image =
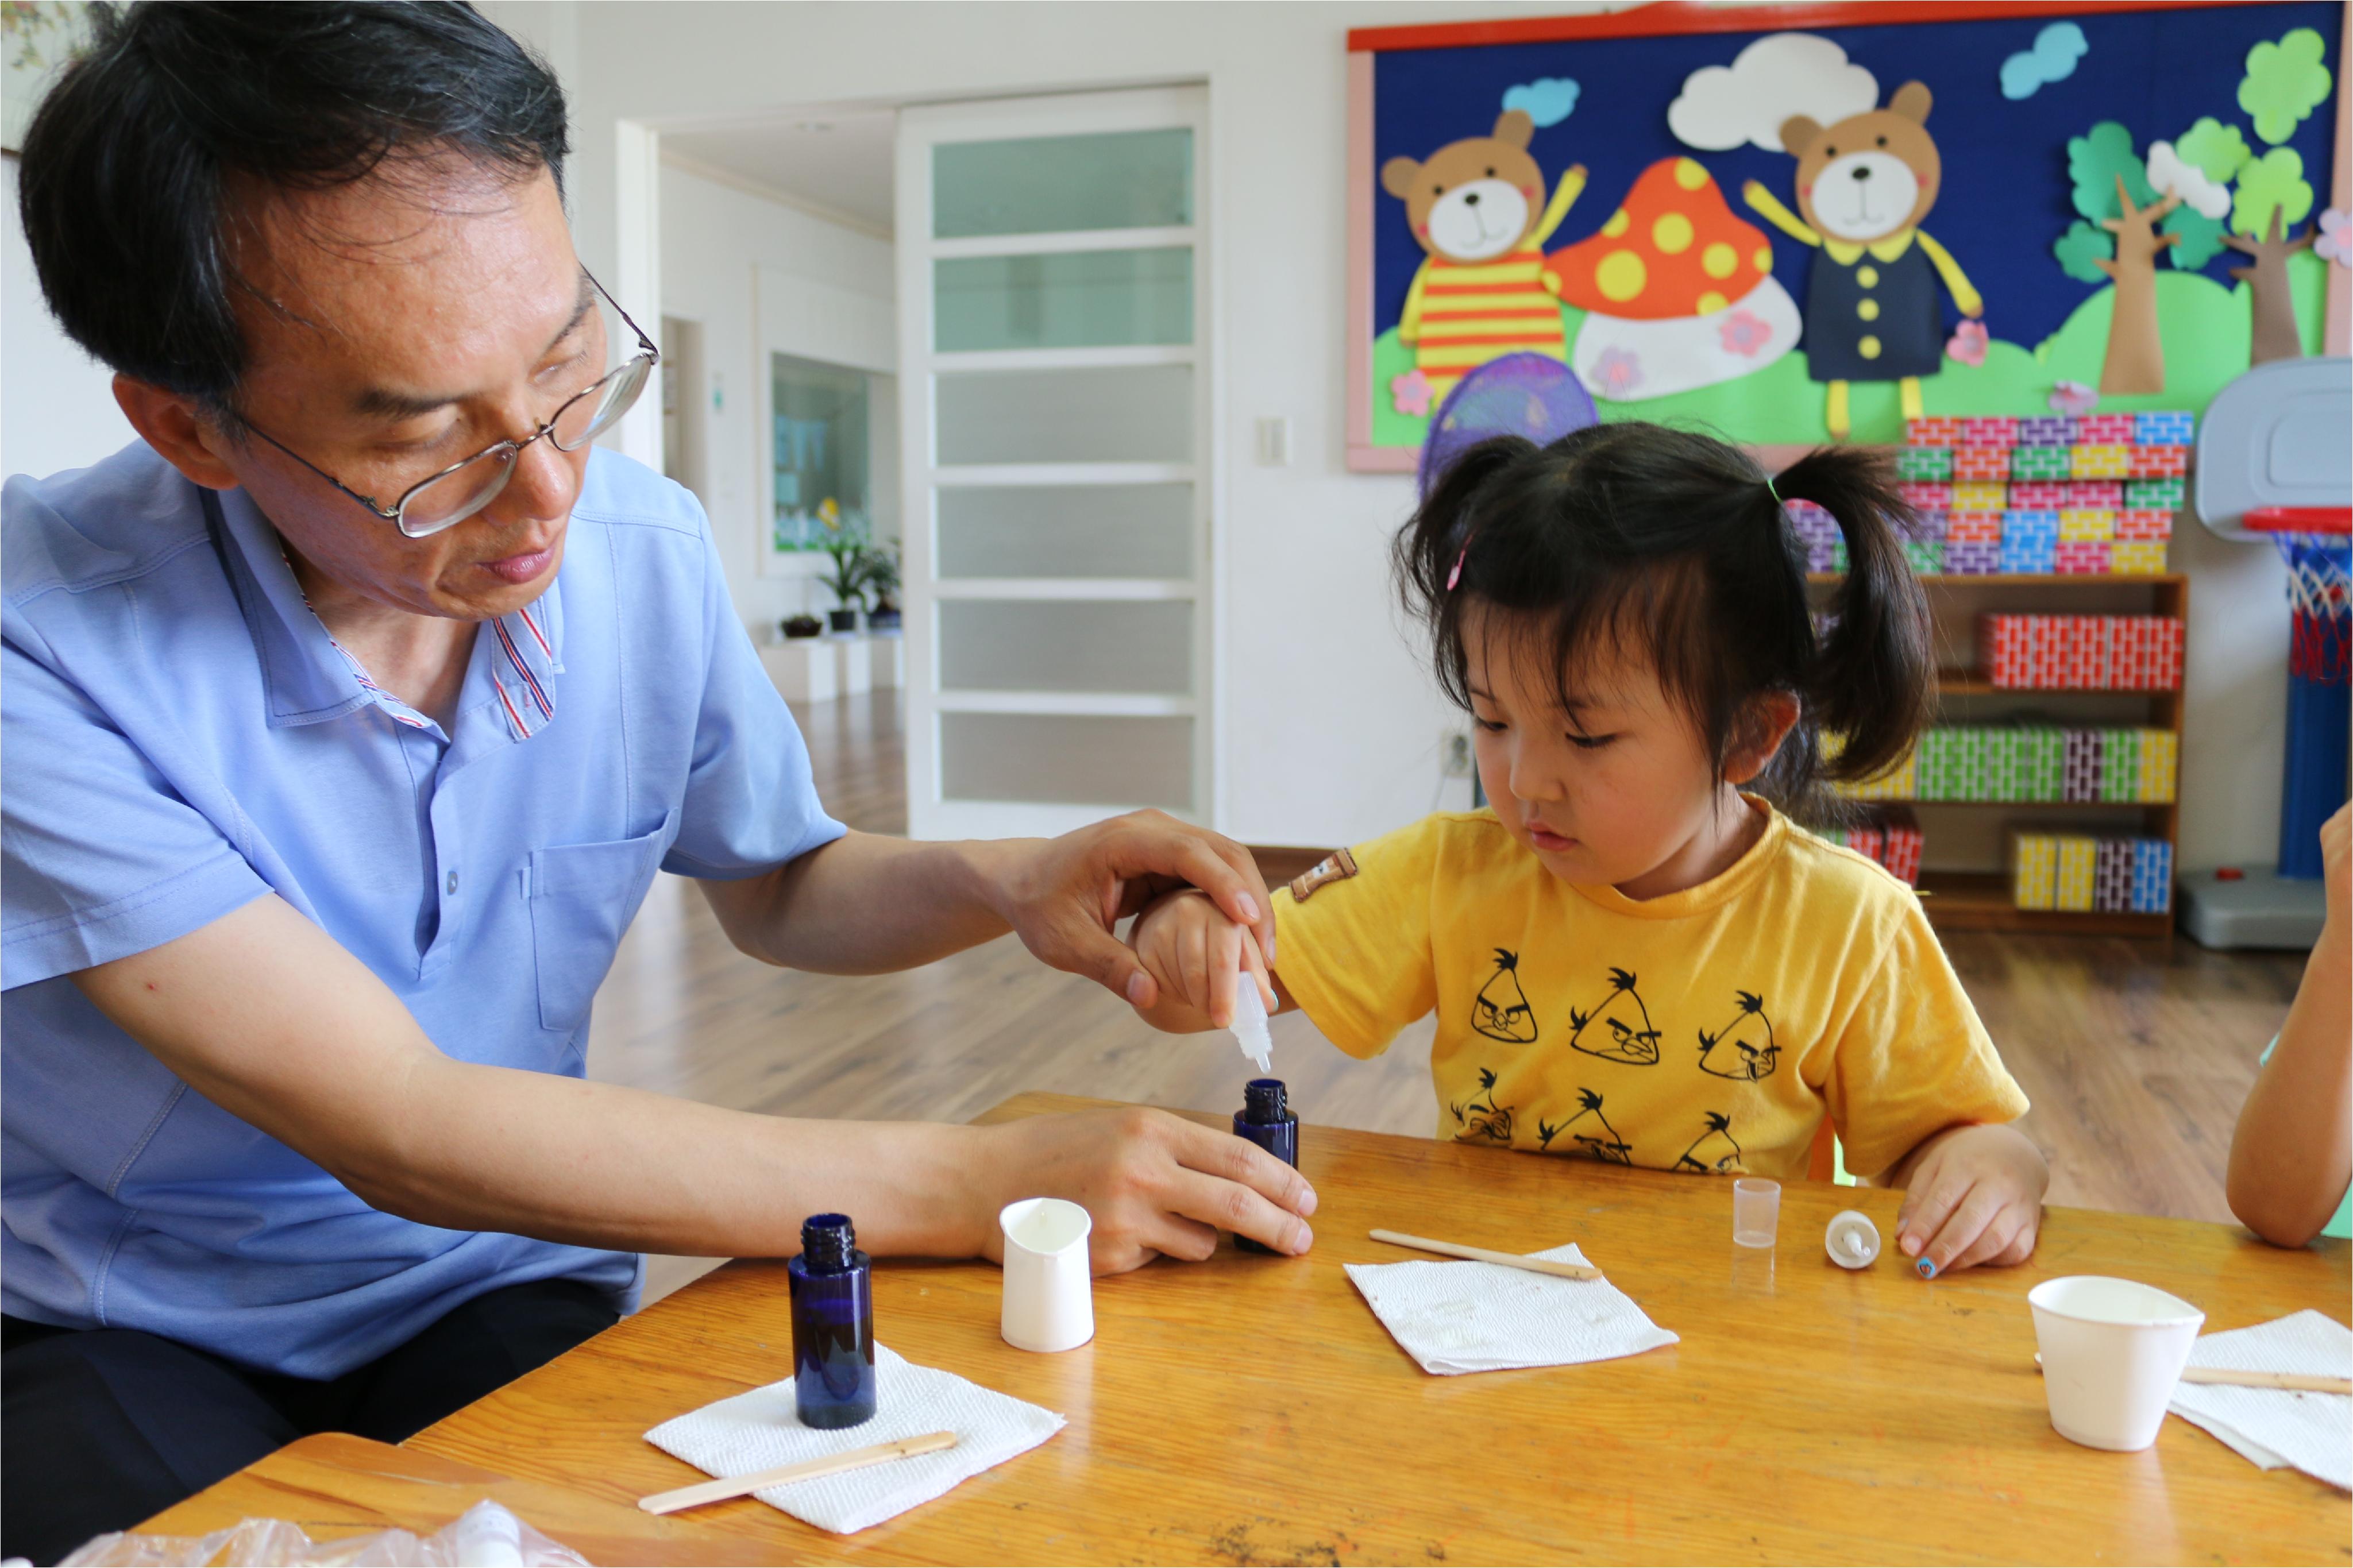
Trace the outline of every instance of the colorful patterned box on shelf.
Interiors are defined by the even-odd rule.
[[[2139,731],[2136,795],[2140,802],[2170,803],[2175,799],[2178,783],[2179,736],[2170,730],[2149,729]]]
[[[2120,542],[2165,542],[2170,539],[2173,513],[2150,508],[2118,511],[2116,521],[2116,539]]]
[[[1964,542],[1984,542],[1999,544],[2003,535],[2002,513],[1996,511],[1953,512],[1947,520],[1943,536],[1948,543]]]
[[[2121,575],[2162,575],[2168,569],[2168,542],[2161,540],[2119,540],[2111,546],[2110,573]]]
[[[1899,480],[1919,480],[1949,481],[1954,476],[1954,450],[1947,447],[1907,447],[1897,448],[1895,455],[1895,473]]]
[[[2179,511],[2186,500],[2186,479],[2172,478],[2133,479],[2125,484],[2124,507],[2129,510],[2156,509],[2171,513]]]
[[[2020,830],[2010,834],[2010,858],[2011,868],[2013,903],[2020,910],[2050,910],[2055,908],[2058,847],[2058,836],[2052,833]]]
[[[1831,827],[1819,830],[1820,837],[1852,849],[1877,863],[1908,885],[1916,887],[1924,839],[1916,819],[1908,809],[1895,807],[1874,811],[1868,819],[1849,828]]]
[[[2065,448],[2073,446],[2079,438],[2075,417],[2062,413],[2020,418],[2017,428],[2017,437],[2020,447]]]
[[[2072,803],[2094,802],[2100,798],[2105,733],[2093,730],[2070,730],[2063,731],[2063,750],[2062,800]]]
[[[1929,480],[1903,480],[1897,484],[1898,495],[1905,504],[1918,510],[1954,510],[1953,485],[1948,482]]]
[[[2079,416],[2077,423],[2077,443],[2085,446],[2131,446],[2137,438],[2137,416],[2132,414],[2110,413]]]
[[[1945,507],[1917,509],[1911,521],[1896,525],[1899,537],[1921,540],[1943,540],[1946,536],[1951,512]]]
[[[2106,574],[2111,567],[2111,542],[2090,540],[2069,541],[2062,538],[2055,546],[2052,570],[2059,574]]]
[[[2072,476],[2078,479],[2123,479],[2128,477],[2131,465],[2131,447],[2122,445],[2078,445],[2073,448]]]
[[[2071,449],[2065,446],[2038,447],[2016,447],[2010,454],[2010,479],[2021,482],[2054,482],[2069,479],[2073,473],[2073,460]]]
[[[1950,499],[1946,504],[1948,510],[1955,511],[2002,511],[2008,507],[2007,485],[1997,481],[1956,481],[1950,488]]]
[[[2059,542],[2063,542],[2111,541],[2115,538],[2116,513],[2111,510],[2088,509],[2067,509],[2059,513]]]
[[[2186,447],[2135,447],[2132,451],[2129,466],[2129,478],[2136,479],[2180,478],[2188,475],[2189,465],[2189,448]]]
[[[2006,481],[2013,475],[2012,451],[2008,447],[1965,446],[1954,450],[1953,477],[1956,481]]]
[[[1904,554],[1915,574],[1926,575],[1936,575],[1944,574],[1946,544],[1942,539],[1905,538],[1900,542]]]
[[[2092,910],[2096,852],[2094,839],[2069,835],[2058,840],[2054,908],[2063,911],[2088,912]]]
[[[2010,507],[2018,510],[2049,510],[2053,511],[2074,504],[2074,493],[2071,480],[2062,479],[2017,482],[2011,485],[2009,498]]]
[[[2172,845],[2165,839],[2143,838],[2135,841],[2134,870],[2130,907],[2133,912],[2167,913],[2170,910],[2172,885]]]
[[[2001,546],[1999,541],[1971,540],[1955,540],[1948,537],[1944,543],[1943,573],[1953,575],[1992,575],[2001,572]]]
[[[2116,480],[2078,480],[2069,482],[2064,499],[2058,503],[2061,510],[2096,509],[2116,510],[2122,509],[2124,482]]]
[[[1916,749],[1894,768],[1873,779],[1839,785],[1836,792],[1852,798],[1865,800],[1905,800],[1918,798],[1919,755]]]
[[[2094,842],[2093,908],[2095,912],[2125,912],[2130,909],[2135,847],[2130,839],[2103,837]]]
[[[2063,792],[2064,732],[2054,726],[2030,726],[2025,728],[2025,769],[2020,799],[2031,802],[2050,802],[2061,799]]]
[[[2137,445],[2149,447],[2187,447],[2194,441],[2195,416],[2186,411],[2153,411],[2140,413],[2135,416],[2133,441]]]
[[[1963,421],[1956,417],[1933,416],[1908,420],[1905,428],[1905,442],[1909,446],[1953,447],[1960,444],[1963,433]]]
[[[2017,446],[2019,420],[2014,416],[1968,416],[1962,419],[1959,445],[2006,448]]]
[[[2054,516],[2051,531],[2047,534],[2039,530],[2019,531],[2015,525],[2020,513],[2011,513],[2007,521],[2001,546],[2000,571],[2008,574],[2048,574],[2055,570],[2056,531]]]
[[[2114,729],[2100,731],[2100,767],[2095,799],[2111,804],[2129,804],[2137,801],[2138,763],[2143,731],[2131,729]]]

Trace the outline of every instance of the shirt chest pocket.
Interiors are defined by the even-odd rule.
[[[542,1027],[567,1035],[576,1030],[586,1016],[595,994],[610,967],[618,942],[647,892],[669,839],[670,818],[653,831],[637,838],[552,847],[534,851],[529,861],[527,893]]]

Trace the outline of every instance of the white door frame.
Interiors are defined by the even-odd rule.
[[[906,748],[910,837],[923,838],[1060,834],[1123,807],[1116,802],[1090,806],[944,800],[938,720],[944,711],[1189,717],[1193,721],[1191,807],[1176,815],[1208,823],[1222,801],[1223,768],[1218,742],[1222,661],[1216,547],[1222,484],[1222,402],[1212,281],[1216,277],[1208,87],[1198,84],[908,107],[901,111],[896,173],[899,343],[908,697]],[[1189,345],[939,353],[934,350],[932,262],[950,257],[1166,247],[1177,242],[1193,247],[1194,336]],[[932,240],[932,148],[943,143],[1180,127],[1193,130],[1193,220],[1190,226]],[[942,371],[1032,370],[1178,363],[1193,365],[1194,446],[1190,462],[1008,464],[944,468],[935,463],[934,376]],[[964,579],[944,585],[935,577],[936,489],[945,480],[957,486],[1188,483],[1193,490],[1194,550],[1190,580]],[[1190,600],[1194,605],[1190,696],[942,690],[939,676],[936,607],[944,598]]]

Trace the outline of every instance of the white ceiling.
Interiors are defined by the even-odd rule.
[[[885,238],[893,226],[893,163],[896,111],[887,108],[813,112],[806,117],[735,129],[663,132],[662,152],[723,172],[827,215],[838,216]]]

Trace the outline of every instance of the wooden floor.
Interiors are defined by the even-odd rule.
[[[592,1077],[778,1116],[964,1121],[1020,1089],[1041,1089],[1223,1112],[1237,1106],[1243,1063],[1226,1036],[1160,1036],[1094,984],[1043,968],[1009,936],[913,973],[853,979],[776,971],[736,954],[688,881],[659,877],[598,995],[588,1060]],[[2182,939],[2162,961],[2152,945],[2118,939],[1955,933],[1946,945],[2006,1061],[2034,1104],[2022,1125],[2051,1158],[2054,1204],[2227,1221],[2222,1183],[2231,1133],[2261,1047],[2280,1026],[2302,969],[2297,957],[2211,953]],[[1428,1059],[1432,1025],[1425,1019],[1377,1061],[1358,1063],[1332,1049],[1302,1016],[1273,1021],[1279,1068],[1306,1121],[1421,1136],[1433,1125]],[[902,752],[894,692],[798,708],[821,795],[835,816],[861,831],[904,832]],[[711,1260],[655,1258],[649,1268],[648,1299],[693,1279]]]

